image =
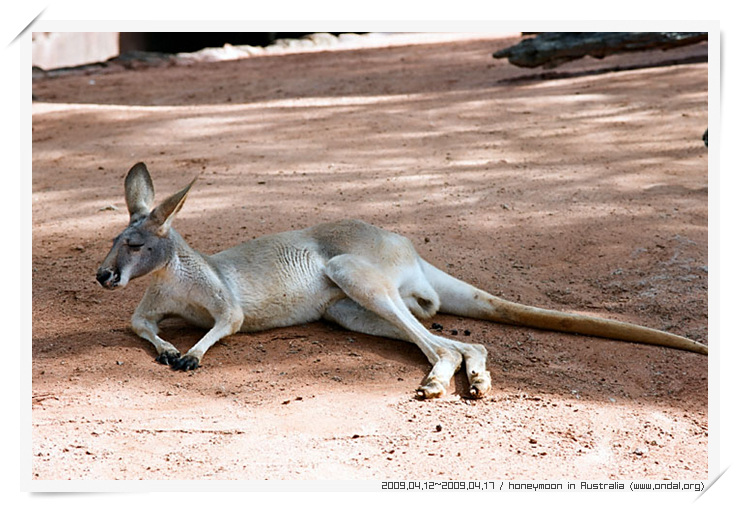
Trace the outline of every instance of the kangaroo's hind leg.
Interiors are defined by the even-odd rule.
[[[413,316],[394,282],[380,269],[362,257],[344,254],[331,259],[327,265],[327,275],[343,290],[350,300],[341,300],[329,308],[324,317],[352,330],[413,342],[419,347],[433,366],[432,370],[417,391],[421,397],[430,398],[441,396],[465,357],[474,354],[479,358],[482,353],[474,346],[455,342],[432,334]],[[477,381],[480,387],[470,391],[475,396],[481,396],[490,386],[490,377],[485,381]]]
[[[462,356],[457,352],[446,348],[424,339],[420,336],[410,335],[405,329],[397,327],[378,314],[365,308],[351,299],[343,299],[330,306],[324,314],[324,318],[352,331],[382,337],[413,342],[419,347],[433,366],[431,371],[425,378],[417,392],[421,398],[435,398],[443,395],[452,378],[462,363]]]

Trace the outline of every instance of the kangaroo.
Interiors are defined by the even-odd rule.
[[[237,332],[253,332],[325,319],[352,331],[411,342],[419,347],[433,367],[416,391],[419,398],[442,397],[454,374],[465,364],[471,398],[481,398],[491,389],[491,377],[486,368],[487,350],[482,344],[464,343],[432,333],[418,320],[430,318],[438,312],[523,326],[658,345],[707,354],[707,346],[684,337],[623,322],[537,308],[503,300],[451,276],[422,259],[407,238],[355,219],[321,224],[301,230],[263,236],[209,256],[192,249],[171,226],[195,180],[154,207],[154,187],[145,163],[136,163],[125,176],[125,197],[130,219],[128,226],[114,239],[113,246],[97,271],[97,281],[106,289],[124,288],[131,279],[151,274],[152,280],[130,321],[134,333],[155,345],[157,361],[179,371],[197,369],[208,349],[220,339]],[[209,331],[184,355],[158,335],[158,322],[168,316],[178,316]]]

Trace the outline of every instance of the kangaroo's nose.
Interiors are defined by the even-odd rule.
[[[107,269],[99,269],[97,272],[96,277],[97,281],[103,286],[106,287],[106,283],[111,279],[112,275],[113,275],[111,271]]]

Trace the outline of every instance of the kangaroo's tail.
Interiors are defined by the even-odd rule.
[[[594,336],[618,340],[657,345],[708,355],[708,346],[687,338],[655,329],[618,321],[527,306],[499,298],[451,276],[422,260],[422,268],[425,275],[440,298],[439,312],[541,329]]]

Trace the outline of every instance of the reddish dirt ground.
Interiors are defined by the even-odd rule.
[[[127,221],[122,179],[132,163],[146,161],[161,198],[200,176],[174,226],[196,250],[213,253],[251,237],[353,216],[408,236],[427,260],[491,293],[528,304],[630,321],[707,342],[708,222],[707,152],[700,138],[707,125],[707,63],[680,63],[684,57],[706,54],[706,46],[576,61],[550,72],[520,69],[490,56],[515,38],[472,36],[444,42],[257,56],[239,60],[183,65],[112,67],[102,72],[39,76],[33,82],[33,317],[32,478],[37,480],[94,479],[468,479],[704,479],[708,478],[707,358],[698,354],[444,316],[435,318],[447,335],[487,345],[494,388],[487,398],[469,400],[464,375],[458,375],[444,398],[420,402],[413,394],[430,367],[414,345],[352,333],[324,323],[232,336],[212,347],[196,371],[176,372],[156,363],[153,347],[133,334],[127,323],[148,282],[146,277],[117,292],[104,291],[95,281],[96,268]],[[204,333],[172,319],[164,323],[163,336],[184,352]]]

